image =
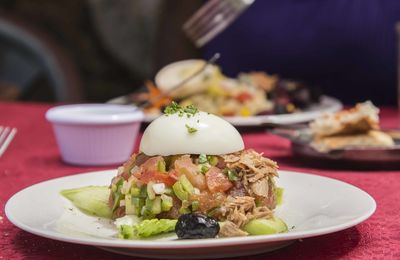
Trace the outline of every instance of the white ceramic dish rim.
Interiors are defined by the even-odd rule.
[[[358,224],[369,218],[376,211],[376,202],[369,194],[355,186],[338,180],[322,176],[311,174],[295,172],[297,174],[302,174],[324,179],[328,181],[333,181],[350,187],[362,193],[368,198],[371,205],[368,211],[363,215],[350,221],[330,227],[319,228],[308,231],[294,231],[282,234],[241,237],[210,239],[192,240],[157,241],[144,240],[109,240],[94,238],[77,238],[53,231],[53,232],[31,227],[23,223],[19,222],[10,210],[11,206],[17,198],[27,190],[56,180],[60,180],[85,174],[105,173],[111,171],[115,172],[115,170],[102,171],[86,173],[57,178],[39,183],[26,188],[13,195],[7,202],[5,208],[5,212],[8,219],[16,226],[26,231],[36,235],[56,240],[73,243],[96,246],[122,248],[162,249],[169,249],[173,247],[177,249],[182,248],[194,248],[210,247],[231,246],[247,244],[263,243],[284,241],[288,241],[303,238],[318,236],[343,230],[349,228]],[[282,173],[295,173],[292,171],[279,171]]]
[[[144,118],[143,112],[134,106],[111,104],[74,104],[70,105],[64,105],[51,108],[46,112],[46,116],[47,120],[53,123],[70,124],[80,124],[84,125],[103,124],[122,124],[138,122],[142,121]]]

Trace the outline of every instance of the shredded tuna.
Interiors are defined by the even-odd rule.
[[[228,237],[243,236],[247,236],[248,234],[248,233],[240,229],[237,225],[232,222],[228,221],[227,220],[221,228],[218,234],[219,237]]]
[[[254,194],[258,196],[264,197],[268,197],[269,192],[269,183],[267,178],[264,178],[250,184],[250,187]]]
[[[241,174],[242,180],[243,185],[247,192],[251,196],[255,196],[267,198],[269,193],[270,187],[269,179],[279,175],[277,172],[278,167],[277,163],[269,159],[264,157],[260,154],[251,149],[240,152],[231,154],[223,156],[224,159],[227,165],[227,167],[235,169]]]

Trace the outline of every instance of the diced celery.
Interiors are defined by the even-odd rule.
[[[142,208],[143,208],[145,203],[145,199],[141,198],[137,198],[133,197],[132,200],[132,202],[135,208],[136,215],[140,216]]]
[[[149,182],[147,185],[147,194],[148,198],[152,200],[152,199],[156,198],[154,197],[156,196],[152,186],[153,186],[153,182]]]
[[[179,178],[179,181],[182,185],[184,190],[188,192],[189,194],[193,194],[194,192],[194,188],[192,184],[190,182],[185,175],[181,175]]]
[[[153,200],[149,199],[151,198],[146,198],[145,205],[146,209],[150,210],[151,211],[153,204]]]
[[[192,211],[197,211],[199,208],[199,201],[192,201],[191,207],[192,209]]]
[[[147,186],[145,185],[143,185],[140,190],[140,194],[139,197],[142,198],[147,198]]]
[[[164,160],[159,160],[157,164],[157,168],[159,172],[166,172],[166,164]]]
[[[125,195],[125,214],[128,215],[132,215],[136,214],[136,212],[135,205],[134,205],[132,200],[132,196],[128,194],[129,195]]]
[[[172,189],[173,188],[174,193],[179,199],[183,201],[183,200],[187,200],[189,198],[189,194],[188,192],[184,190],[182,183],[179,181],[178,181],[173,185]]]
[[[114,203],[112,209],[112,211],[116,210],[118,208],[120,201],[122,197],[122,194],[116,192],[115,191],[113,195],[114,197]]]
[[[210,168],[206,165],[199,165],[200,169],[200,171],[202,174],[206,174],[209,169]]]
[[[237,181],[239,179],[235,170],[233,169],[226,169],[226,173],[228,177],[229,181]]]
[[[130,192],[133,197],[140,197],[140,191],[141,191],[140,189],[136,187],[132,187]]]
[[[161,207],[162,211],[168,211],[172,208],[173,204],[173,200],[172,197],[168,196],[164,194],[162,194],[161,197]]]
[[[161,213],[161,198],[159,196],[155,196],[157,197],[153,200],[151,212],[152,214],[156,215]]]

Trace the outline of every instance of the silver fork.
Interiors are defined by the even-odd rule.
[[[253,0],[209,0],[184,23],[183,29],[186,34],[194,43],[198,47],[202,47],[227,27],[245,10],[255,1]]]
[[[13,139],[16,133],[17,133],[17,129],[15,128],[6,127],[0,126],[0,157],[3,155],[6,150]]]

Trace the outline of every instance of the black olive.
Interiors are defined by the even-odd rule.
[[[176,233],[179,239],[191,239],[210,238],[214,238],[218,233],[220,229],[219,223],[213,218],[200,214],[188,213],[190,214],[185,214],[180,216],[176,225],[175,230]]]

